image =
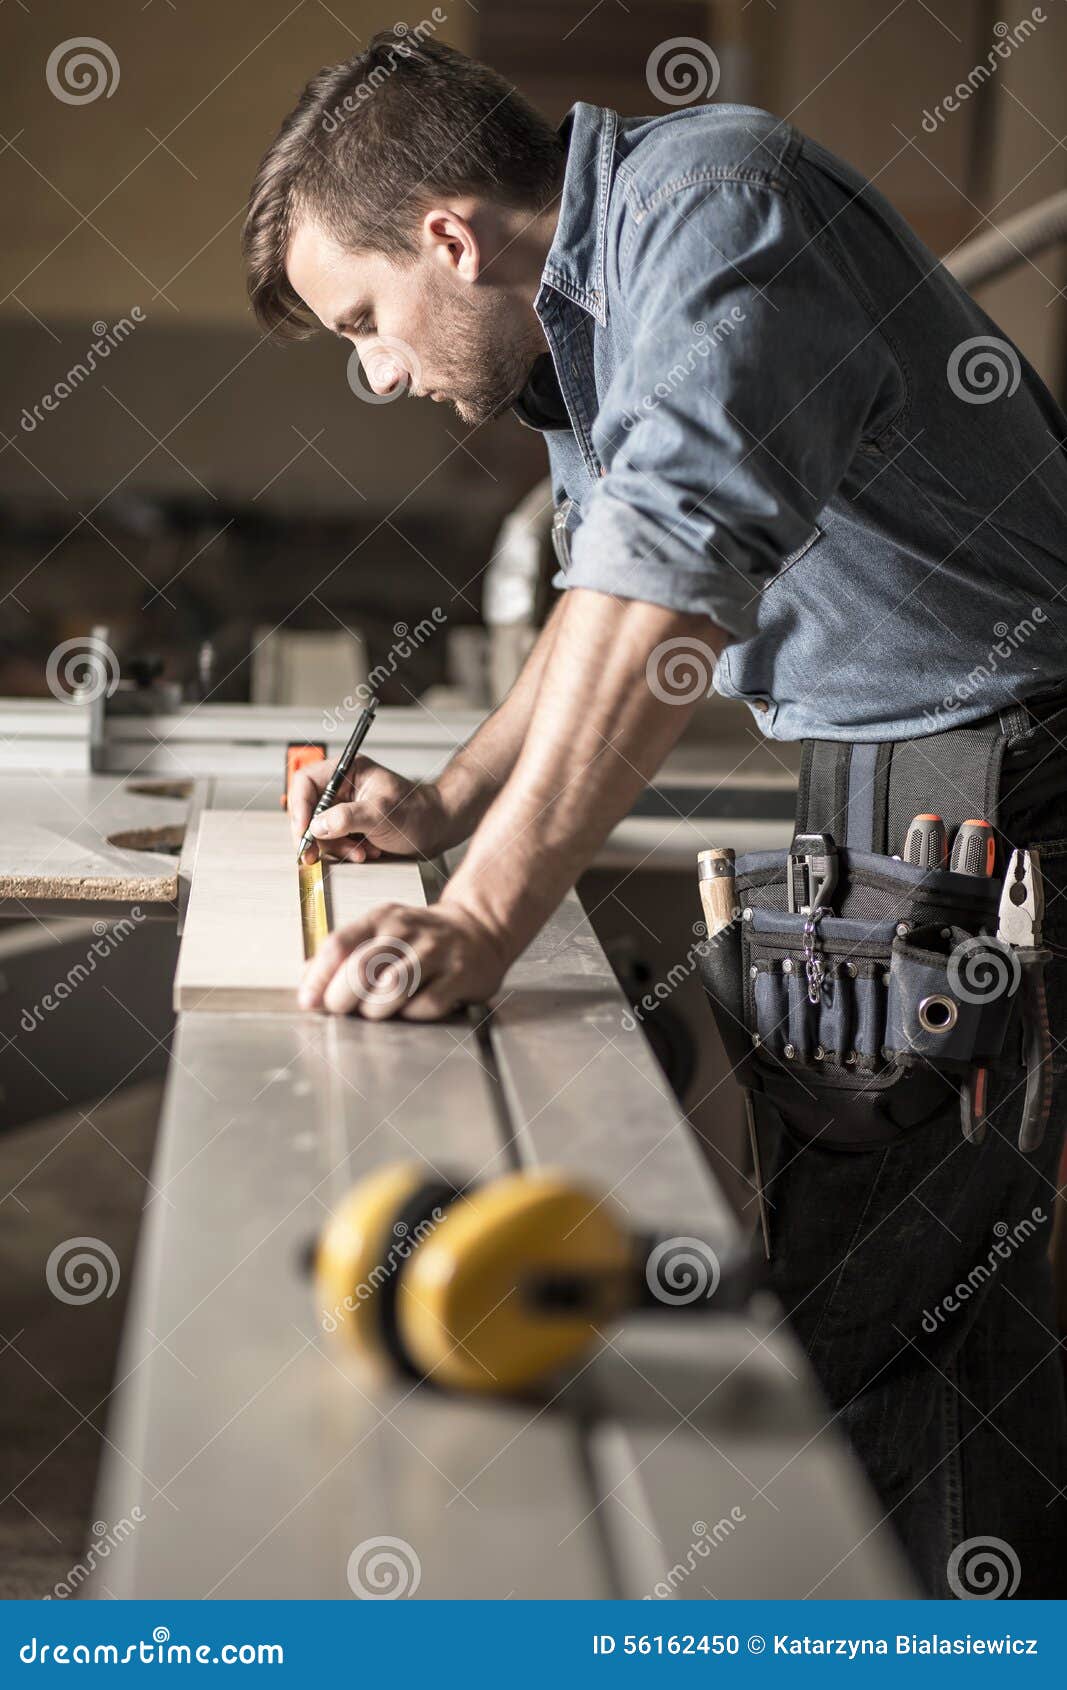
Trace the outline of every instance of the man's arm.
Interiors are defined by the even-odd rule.
[[[577,589],[567,593],[566,610],[538,692],[536,709],[513,776],[487,814],[443,897],[446,904],[468,910],[491,932],[510,963],[539,930],[662,763],[709,687],[715,661],[727,636],[704,616],[673,611],[658,605]],[[668,642],[684,641],[669,653],[674,660],[690,652],[698,685],[677,700],[663,694],[661,649]]]
[[[481,724],[467,744],[458,749],[436,783],[453,829],[448,846],[469,838],[512,773],[522,751],[549,656],[555,642],[564,601],[554,607],[520,673],[501,705]]]
[[[380,856],[383,851],[398,855],[435,855],[468,838],[510,775],[520,753],[562,606],[555,606],[521,672],[504,701],[453,756],[435,782],[412,782],[366,757],[358,757],[348,782],[346,797],[316,821],[315,832],[329,856],[359,862]],[[289,795],[295,842],[300,839],[335,764],[330,761],[310,766],[296,775]]]
[[[353,1009],[375,1020],[396,1013],[412,1019],[434,1019],[466,1000],[482,1001],[496,990],[507,968],[533,937],[678,739],[706,685],[699,685],[676,703],[654,682],[666,641],[676,662],[682,641],[707,679],[727,636],[705,617],[590,591],[572,590],[555,616],[555,638],[545,658],[530,726],[510,777],[478,828],[466,856],[437,905],[424,910],[387,905],[330,939],[306,969],[302,1004],[344,1014]],[[394,964],[382,979],[380,962],[388,956]]]

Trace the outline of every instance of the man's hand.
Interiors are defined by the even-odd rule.
[[[364,757],[357,758],[340,802],[320,819],[328,828],[320,837],[323,856],[357,862],[372,860],[385,852],[402,856],[435,855],[468,839],[513,769],[522,747],[544,668],[553,644],[562,606],[556,606],[508,697],[481,725],[468,743],[458,749],[434,783],[414,783]],[[294,844],[298,842],[336,764],[323,761],[298,772],[289,791],[289,807],[294,827]],[[311,846],[306,860],[314,862],[319,850]]]
[[[300,1007],[340,1014],[355,1012],[368,1019],[379,1020],[394,1016],[412,1020],[436,1020],[468,1001],[483,1002],[497,990],[512,957],[492,933],[460,904],[448,901],[447,892],[439,903],[426,909],[386,903],[359,921],[331,934],[305,969],[299,997]]]
[[[306,969],[301,1004],[340,1013],[356,1009],[364,1016],[433,1019],[467,1000],[482,1001],[497,989],[507,968],[531,940],[662,761],[711,683],[711,671],[728,636],[706,617],[575,588],[566,594],[545,659],[531,724],[510,777],[485,814],[439,904],[426,910],[386,906],[331,937]],[[683,658],[692,669],[679,689],[677,667]]]
[[[355,862],[374,860],[384,852],[402,856],[431,856],[449,844],[446,812],[438,787],[433,783],[415,783],[361,755],[355,762],[343,788],[341,800],[316,820],[314,830],[318,845],[305,852],[305,861],[314,862],[320,851],[324,856]],[[298,771],[289,790],[289,810],[294,830],[294,843],[298,844],[336,763],[322,761]]]

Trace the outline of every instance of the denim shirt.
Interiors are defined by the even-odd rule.
[[[768,737],[882,740],[911,737],[975,719],[1067,675],[1063,598],[1067,585],[1067,421],[1034,370],[864,177],[790,126],[754,108],[708,104],[646,120],[579,103],[567,119],[568,156],[559,219],[536,299],[569,426],[545,428],[563,539],[560,584],[707,614],[731,636],[714,675],[719,692],[749,702]]]

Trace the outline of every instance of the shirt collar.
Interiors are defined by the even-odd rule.
[[[618,118],[615,112],[580,102],[573,107],[559,130],[568,148],[558,222],[542,275],[542,286],[534,306],[543,304],[545,288],[555,289],[589,312],[602,327],[606,324],[606,300],[604,282],[604,253],[607,212],[613,169]]]

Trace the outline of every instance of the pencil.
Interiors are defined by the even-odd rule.
[[[350,737],[338,760],[334,771],[315,807],[298,849],[297,860],[299,865],[309,844],[315,842],[311,830],[312,824],[317,817],[336,803],[344,783],[374,719],[378,706],[377,698],[372,698],[370,704],[361,712]]]

